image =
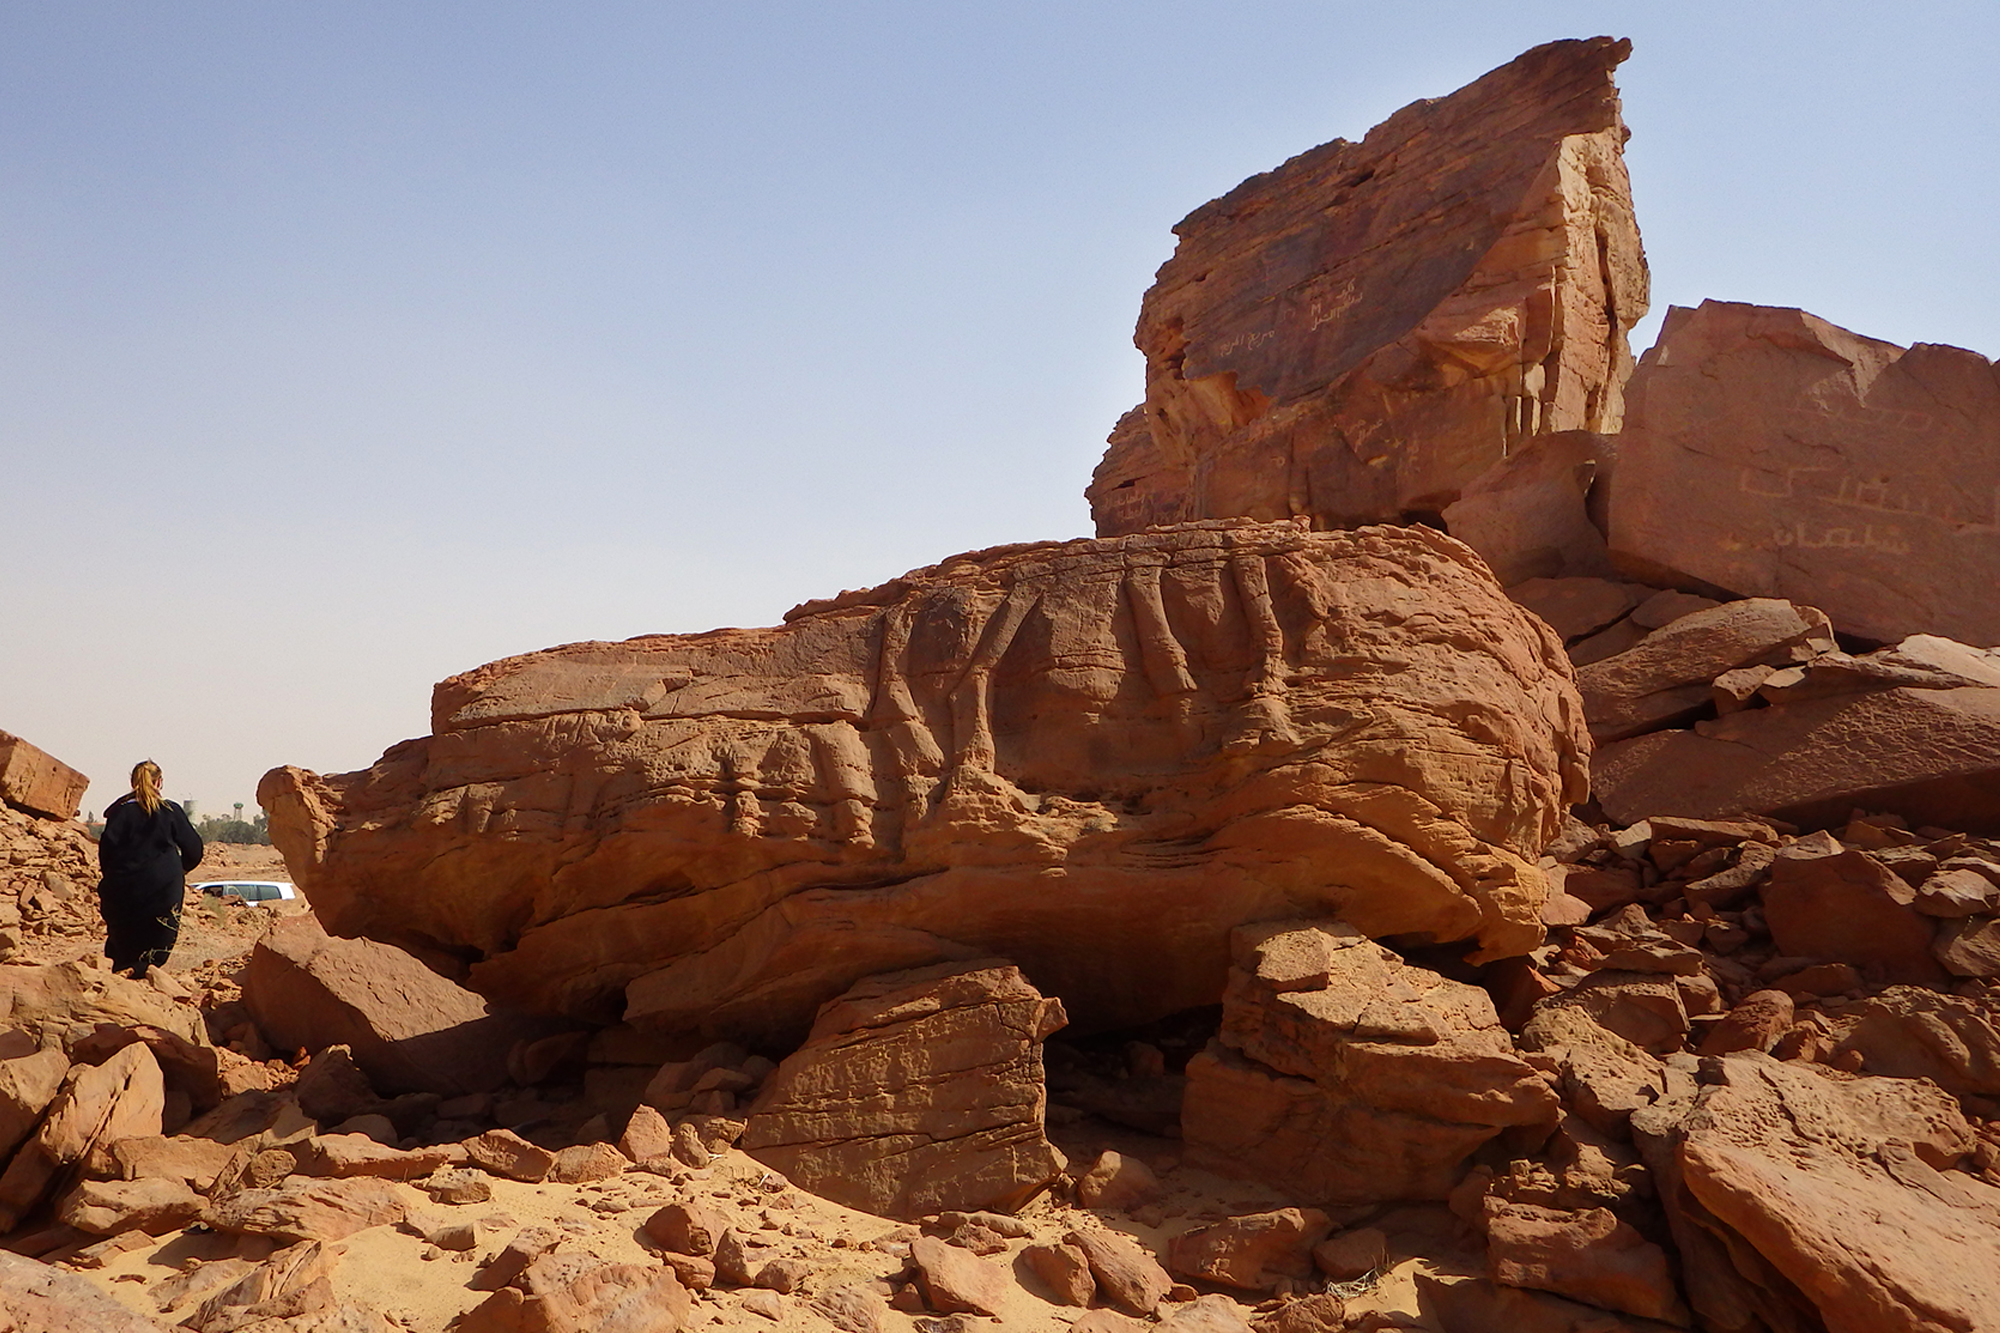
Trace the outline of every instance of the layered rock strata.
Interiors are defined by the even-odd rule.
[[[779,1042],[803,1035],[817,1006],[866,975],[949,960],[1008,957],[1086,1029],[1133,1024],[1218,999],[1232,925],[1300,914],[1338,916],[1368,934],[1474,941],[1478,958],[1520,953],[1539,942],[1543,882],[1532,861],[1583,788],[1586,741],[1569,669],[1547,629],[1512,606],[1465,547],[1422,528],[1314,534],[1298,523],[1218,522],[1116,539],[1014,547],[960,557],[876,589],[798,608],[783,627],[574,645],[488,665],[437,687],[433,736],[396,746],[368,771],[331,777],[276,769],[259,789],[278,843],[328,929],[411,946],[442,966],[469,964],[468,985],[496,1000],[590,1019]]]
[[[799,1185],[840,1203],[879,1215],[908,1219],[949,1210],[1015,1209],[1057,1177],[1066,1160],[1045,1138],[1041,1040],[1064,1024],[1061,1003],[1042,997],[1011,965],[946,964],[866,979],[822,1009],[804,1045],[780,1064],[750,1108],[740,1146]]]
[[[1144,299],[1135,341],[1147,359],[1146,401],[1120,421],[1087,493],[1101,536],[1205,516],[1309,517],[1316,526],[1347,526],[1440,511],[1473,479],[1541,432],[1618,430],[1630,358],[1625,333],[1647,310],[1648,281],[1621,151],[1627,135],[1611,73],[1630,51],[1626,41],[1601,38],[1540,46],[1447,97],[1410,104],[1357,143],[1336,139],[1250,180],[1191,214],[1175,228],[1180,242]]]
[[[1181,1131],[1193,1155],[1217,1170],[1282,1185],[1303,1202],[1345,1204],[1446,1197],[1458,1183],[1469,1155],[1510,1126],[1552,1125],[1557,1113],[1556,1093],[1517,1055],[1487,992],[1416,967],[1338,923],[1293,923],[1238,928],[1220,1036],[1189,1063]]]
[[[1960,348],[1922,344],[1908,349],[1848,332],[1799,310],[1709,300],[1696,309],[1675,308],[1633,377],[1609,516],[1613,555],[1660,580],[1694,578],[1741,595],[1791,598],[1821,607],[1844,633],[1884,642],[1924,632],[1983,646],[2000,642],[2000,372],[1984,356]]]

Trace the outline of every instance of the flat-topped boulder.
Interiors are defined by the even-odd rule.
[[[1281,915],[1336,915],[1368,933],[1473,941],[1478,958],[1518,954],[1539,944],[1545,882],[1534,861],[1583,787],[1587,742],[1571,672],[1550,630],[1509,602],[1474,554],[1423,528],[1316,533],[1297,523],[1215,522],[1121,538],[1019,546],[962,556],[874,589],[798,608],[784,626],[567,646],[490,664],[437,687],[432,736],[396,746],[368,771],[327,777],[280,768],[259,789],[288,862],[327,927],[467,964],[466,984],[498,1003],[780,1045],[802,1037],[817,1007],[864,976],[945,961],[1006,956],[1086,1030],[1141,1022],[1220,999],[1231,926]]]
[[[1618,430],[1630,358],[1626,333],[1648,308],[1648,278],[1621,152],[1626,136],[1613,75],[1630,43],[1602,37],[1541,45],[1449,96],[1411,103],[1354,143],[1337,139],[1306,152],[1199,208],[1174,228],[1180,242],[1144,299],[1135,339],[1147,362],[1146,400],[1119,422],[1087,493],[1100,536],[1203,517],[1311,518],[1317,526],[1348,526],[1441,512],[1474,479],[1543,432]]]

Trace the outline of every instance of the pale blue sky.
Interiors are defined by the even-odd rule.
[[[1130,326],[1179,217],[1255,172],[1335,135],[1353,138],[1412,98],[1442,95],[1542,40],[1607,32],[1635,40],[1622,75],[1636,200],[1654,274],[1655,314],[1711,296],[1801,306],[1869,335],[2000,350],[2000,264],[1992,252],[2000,139],[2000,5],[1107,3],[344,3],[4,1],[0,34],[0,722],[89,772],[99,808],[147,754],[207,810],[248,799],[266,766],[357,767],[426,726],[431,683],[495,657],[567,641],[773,622],[788,606],[982,545],[1087,533],[1082,489],[1111,424],[1142,392]]]

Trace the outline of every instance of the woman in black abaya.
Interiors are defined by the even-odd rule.
[[[105,949],[114,969],[144,980],[150,968],[163,965],[177,942],[186,873],[201,862],[204,844],[180,806],[161,797],[162,773],[157,764],[148,759],[135,767],[131,776],[133,790],[109,806],[98,850],[102,878],[99,888],[101,913],[108,931]]]

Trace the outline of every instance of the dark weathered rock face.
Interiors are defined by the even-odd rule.
[[[1135,340],[1147,359],[1147,401],[1120,421],[1088,492],[1100,535],[1195,518],[1309,516],[1317,527],[1400,520],[1411,511],[1442,511],[1468,482],[1540,432],[1619,429],[1629,356],[1625,333],[1647,309],[1648,282],[1621,152],[1626,133],[1612,76],[1630,43],[1599,38],[1540,46],[1452,95],[1407,106],[1356,143],[1337,140],[1304,153],[1195,211],[1175,229],[1181,241],[1145,298]]]
[[[1086,1028],[1139,1022],[1219,998],[1232,925],[1281,915],[1337,915],[1369,933],[1477,940],[1483,957],[1520,953],[1539,942],[1543,879],[1533,860],[1582,786],[1586,743],[1572,677],[1548,629],[1512,606],[1466,547],[1424,529],[1312,534],[1302,524],[1197,524],[1121,539],[1017,547],[955,559],[876,589],[799,609],[784,627],[570,646],[488,665],[437,688],[433,736],[396,747],[369,771],[332,777],[278,769],[259,791],[288,862],[329,928],[466,959],[470,985],[498,1002],[774,1042],[802,1036],[817,1006],[866,975],[953,959],[1007,957]]]
[[[1675,309],[1632,379],[1610,512],[1612,552],[1640,570],[1698,579],[1742,595],[1790,598],[1822,608],[1842,632],[1882,641],[1929,633],[1983,646],[2000,643],[2000,374],[1979,353],[1943,346],[1900,347],[1851,333],[1801,311],[1708,300],[1696,309]]]

